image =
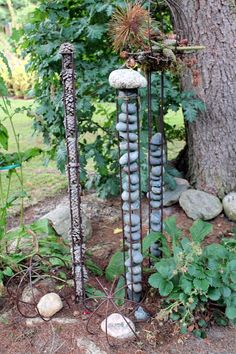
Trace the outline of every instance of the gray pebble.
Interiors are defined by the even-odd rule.
[[[135,243],[133,242],[131,243],[127,241],[124,243],[129,247],[127,248],[131,248],[131,246],[133,250],[141,250],[141,246],[140,242]]]
[[[151,223],[151,227],[152,231],[156,232],[160,232],[161,230],[161,224],[157,224]]]
[[[150,250],[152,255],[156,257],[160,257],[161,255],[161,251],[158,246],[159,245],[154,245],[156,246],[152,245]]]
[[[126,279],[133,283],[140,283],[142,281],[142,277],[141,274],[135,275],[133,274],[133,277],[132,274],[133,273],[128,272],[126,274]]]
[[[130,176],[126,176],[125,181],[126,182],[130,183],[135,185],[135,184],[139,183],[139,175],[136,173],[131,174]]]
[[[128,285],[128,287],[132,292],[132,290],[136,293],[140,293],[142,290],[142,285],[139,283],[136,284]]]
[[[154,145],[161,145],[162,143],[162,134],[160,133],[156,133],[151,139],[151,144]]]
[[[140,241],[141,237],[141,236],[140,232],[131,233],[131,236],[130,233],[125,232],[125,236],[129,242],[131,237],[132,241]]]
[[[137,141],[138,137],[137,134],[133,133],[130,133],[128,134],[124,132],[120,132],[119,135],[120,137],[126,140],[128,140],[132,142],[133,142]]]
[[[159,181],[161,178],[161,176],[154,176],[151,172],[150,177],[152,181]]]
[[[126,258],[125,265],[127,267],[131,267],[132,265],[131,259],[129,257],[127,260]]]
[[[161,221],[161,213],[162,215],[161,211],[154,211],[156,212],[152,212],[151,215],[151,222],[157,224],[159,224]]]
[[[131,232],[129,231],[133,232],[136,232],[140,230],[140,225],[139,224],[135,226],[126,225],[124,229],[125,232]]]
[[[161,184],[161,179],[159,179],[155,181],[153,180],[150,181],[150,185],[153,187],[161,187],[162,183]]]
[[[162,151],[161,149],[156,147],[157,146],[151,145],[150,147],[151,151],[151,155],[154,157],[161,157],[162,155]]]
[[[128,267],[129,272],[133,272],[134,275],[141,274],[142,270],[141,266],[138,265],[133,267],[132,268]]]
[[[152,187],[152,192],[156,194],[161,194],[162,192],[162,188],[160,187]]]
[[[128,290],[128,298],[133,301],[137,303],[139,303],[141,301],[142,297],[142,293],[141,291],[138,293],[135,292],[129,289]]]
[[[152,167],[151,171],[154,176],[159,176],[157,177],[161,176],[162,172],[162,167],[160,166],[155,166],[157,167]]]
[[[124,223],[127,225],[129,225],[133,226],[140,225],[140,216],[136,214],[132,214],[131,216],[131,220],[129,214],[126,214],[124,217]]]
[[[119,113],[119,121],[122,122],[127,123],[127,118],[128,118],[128,122],[131,123],[136,123],[137,121],[137,116],[135,115],[128,115],[128,117],[127,116],[125,113],[121,113],[120,115]]]
[[[137,129],[137,124],[133,123],[135,124],[129,124],[127,125],[126,123],[120,122],[116,125],[116,129],[119,131],[123,132],[127,132],[130,131],[128,132],[136,131]]]
[[[150,204],[152,208],[157,209],[161,207],[161,201],[151,201]]]
[[[130,165],[131,164],[137,160],[138,158],[138,152],[136,151],[132,152],[129,153],[131,154],[126,153],[120,158],[119,163],[122,165],[127,165],[129,160]]]
[[[137,109],[136,104],[129,103],[128,105],[125,103],[124,102],[121,106],[121,108],[122,112],[127,113],[127,107],[128,109],[128,113],[132,114],[136,114],[137,113]]]
[[[161,165],[162,161],[160,158],[156,158],[151,156],[150,159],[150,164],[156,166]]]
[[[138,264],[142,263],[143,259],[143,258],[142,254],[138,251],[134,251],[133,253],[132,251],[132,256],[134,263]]]
[[[140,205],[139,201],[137,201],[133,203],[124,202],[122,208],[125,211],[127,211],[132,210],[130,211],[138,210],[140,206]]]
[[[128,145],[128,142],[122,141],[120,144],[120,149],[123,150],[128,150],[128,147],[130,151],[137,151],[138,149],[138,144],[136,143],[131,143],[131,141]]]
[[[151,192],[150,195],[150,199],[153,201],[160,201],[161,199],[161,194],[156,194]]]
[[[139,185],[138,183],[136,184],[129,184],[128,182],[124,182],[126,183],[123,183],[122,188],[123,186],[123,190],[128,191],[132,191],[132,192],[137,190],[139,189]]]
[[[146,321],[150,319],[150,314],[144,310],[140,305],[135,312],[134,315],[137,321]]]
[[[123,195],[121,196],[123,201],[129,201],[133,202],[137,201],[137,200],[139,197],[139,191],[133,192],[129,192],[125,191],[121,194]]]
[[[137,163],[133,163],[129,165],[128,165],[124,167],[123,166],[123,171],[127,173],[137,172],[139,168]]]

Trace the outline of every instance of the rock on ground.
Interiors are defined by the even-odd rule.
[[[223,209],[220,201],[217,197],[207,193],[200,191],[191,189],[182,193],[179,201],[180,205],[188,216],[194,220],[198,219],[209,220],[213,219],[221,213]]]
[[[176,190],[166,190],[168,191],[164,192],[164,196],[163,205],[166,206],[171,206],[177,203],[182,193],[190,188],[190,185],[188,181],[184,179],[180,178],[175,178],[177,185],[175,189]]]
[[[106,354],[108,353],[104,351],[99,348],[94,342],[89,339],[85,338],[78,338],[77,340],[77,344],[78,348],[84,350],[86,354]]]
[[[224,197],[223,202],[223,206],[225,214],[231,221],[235,221],[236,223],[236,192],[232,192],[230,193]]]
[[[47,219],[51,222],[53,227],[58,235],[62,236],[64,239],[68,240],[70,236],[70,210],[69,206],[64,203],[61,203],[53,210],[47,214],[42,217],[42,219]],[[82,213],[82,227],[84,232],[84,236],[85,240],[89,240],[91,238],[92,234],[92,226],[90,221],[84,213]]]
[[[63,304],[61,299],[59,295],[55,293],[49,293],[45,295],[38,301],[37,308],[40,314],[43,318],[50,318],[58,312],[63,308]]]
[[[124,320],[123,316],[118,313],[110,314],[107,318],[107,334],[111,336],[118,339],[125,339],[130,338],[135,336],[133,332],[134,331],[135,333],[135,327],[133,323],[130,319],[126,318],[126,316]],[[106,334],[106,319],[104,319],[101,324],[101,328]],[[127,323],[128,321],[129,325]]]

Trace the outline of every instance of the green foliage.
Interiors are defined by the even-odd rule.
[[[112,256],[108,265],[105,271],[105,275],[107,280],[109,281],[113,281],[116,277],[120,277],[124,272],[124,257],[123,252],[119,251]]]
[[[168,316],[175,320],[181,320],[183,332],[189,326],[195,325],[196,331],[195,335],[203,337],[206,332],[198,327],[205,327],[205,321],[198,322],[197,327],[194,316],[197,314],[197,318],[201,317],[211,302],[215,303],[225,308],[225,315],[226,319],[236,321],[236,243],[227,243],[224,239],[221,244],[201,245],[208,234],[212,232],[212,225],[201,220],[195,221],[189,230],[191,238],[184,236],[182,231],[176,226],[176,219],[174,216],[165,220],[165,231],[171,239],[171,243],[168,254],[166,251],[166,241],[164,236],[159,233],[153,233],[148,236],[149,241],[144,240],[145,247],[150,246],[151,239],[165,242],[162,244],[163,258],[155,262],[155,271],[149,278],[149,284],[154,288],[159,290],[160,295],[166,298],[165,301],[166,307],[161,311],[160,316]],[[218,323],[225,321],[218,316]]]
[[[99,119],[94,119],[95,106],[100,102],[115,102],[115,92],[108,86],[108,76],[110,72],[121,64],[117,56],[112,50],[112,46],[108,37],[108,23],[112,13],[117,6],[123,6],[126,1],[111,0],[104,2],[92,0],[55,0],[51,1],[41,0],[30,21],[25,27],[21,47],[25,55],[30,55],[28,69],[36,74],[34,92],[39,104],[36,113],[35,128],[44,134],[45,141],[51,144],[54,157],[58,157],[58,165],[63,172],[63,164],[66,159],[66,150],[62,147],[65,134],[63,123],[62,89],[60,81],[61,61],[58,49],[63,42],[71,42],[75,45],[76,53],[75,61],[77,76],[77,108],[79,124],[80,141],[79,146],[82,158],[82,177],[81,182],[88,188],[95,187],[101,197],[117,194],[119,190],[118,183],[117,143],[115,128],[115,110],[109,112],[104,108],[99,111]],[[170,109],[178,111],[183,101],[187,120],[193,120],[193,111],[196,113],[201,104],[194,97],[180,92],[178,80],[171,74],[167,73],[165,77],[165,97],[164,114]],[[146,150],[144,146],[147,141],[147,124],[146,91],[142,89],[141,96],[143,104],[141,108],[142,126],[142,167],[146,165]],[[156,73],[153,77],[153,118],[159,116],[160,86],[160,75]],[[170,140],[177,139],[181,140],[185,137],[184,129],[165,124],[166,138]],[[87,180],[85,165],[92,159],[96,173],[91,179]],[[143,182],[143,191],[146,191],[145,180],[148,171],[142,168]],[[87,133],[94,136],[92,143],[87,141]],[[191,101],[195,102],[192,108]]]

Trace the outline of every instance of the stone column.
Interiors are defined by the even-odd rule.
[[[141,205],[141,189],[140,166],[140,134],[138,92],[138,88],[145,87],[147,83],[145,78],[139,72],[129,69],[114,70],[110,75],[109,80],[110,85],[118,90],[118,116],[116,128],[119,135],[119,148],[120,156],[119,161],[121,168],[121,180],[122,192],[121,196],[122,202],[123,234],[126,246],[128,247],[127,257],[125,261],[126,275],[126,281],[128,288],[128,298],[134,301],[139,302],[142,296],[142,263],[143,259],[142,252],[142,228]]]

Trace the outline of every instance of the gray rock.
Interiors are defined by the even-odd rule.
[[[140,242],[135,243],[133,242],[131,243],[127,241],[124,243],[129,247],[127,248],[131,248],[131,246],[133,250],[139,250],[140,251],[141,250],[141,246]]]
[[[141,291],[138,293],[135,292],[128,288],[128,298],[133,301],[137,303],[139,303],[141,301],[142,297],[142,293]]]
[[[151,139],[151,144],[154,145],[161,145],[162,143],[162,134],[160,133],[156,133]]]
[[[136,151],[132,152],[129,153],[131,154],[126,153],[120,158],[119,163],[122,165],[127,165],[129,160],[129,164],[131,164],[137,160],[138,158],[138,152]]]
[[[137,200],[139,197],[139,191],[133,192],[129,192],[125,191],[121,194],[123,195],[121,196],[123,201],[128,201],[130,200],[132,202],[138,201]]]
[[[155,166],[157,167],[152,167],[151,171],[153,175],[158,177],[161,176],[162,172],[162,167],[160,166]]]
[[[26,303],[33,303],[35,299],[37,301],[40,296],[41,293],[40,292],[37,288],[27,285],[23,290],[21,297],[21,301],[25,302]]]
[[[152,246],[151,247],[151,254],[156,257],[160,257],[161,255],[161,250],[157,247],[159,246],[154,245]]]
[[[133,284],[129,284],[128,287],[132,292],[132,290],[136,293],[140,293],[142,291],[142,287],[141,283],[137,283]]]
[[[52,225],[52,226],[58,235],[62,236],[64,239],[68,240],[70,237],[70,226],[71,228],[70,219],[70,210],[69,206],[64,203],[63,204],[59,204],[56,208],[47,214],[42,217],[41,219],[48,219]],[[84,233],[84,238],[85,240],[89,240],[92,236],[93,231],[92,229],[92,225],[90,221],[84,213],[82,213],[82,226]]]
[[[138,264],[142,263],[143,259],[143,258],[142,254],[138,251],[133,251],[132,254],[133,262],[137,264]]]
[[[129,143],[128,145],[128,142],[122,141],[120,144],[120,148],[121,150],[125,150],[127,151],[129,147],[130,152],[131,151],[137,151],[138,149],[138,144],[136,143]]]
[[[156,232],[160,232],[161,230],[161,224],[151,223],[151,227],[152,231]]]
[[[134,315],[137,321],[146,321],[150,319],[150,314],[146,311],[140,306],[139,306],[135,312]]]
[[[177,183],[175,190],[167,190],[164,194],[163,205],[166,206],[171,206],[177,203],[178,203],[180,197],[182,193],[190,188],[188,181],[180,178],[175,178],[175,179]]]
[[[152,187],[152,192],[155,194],[161,194],[162,190],[162,188],[160,187]]]
[[[161,157],[162,155],[162,151],[159,147],[158,149],[155,145],[150,145],[151,155],[151,156],[156,157]]]
[[[91,340],[83,337],[84,338],[78,338],[77,341],[77,347],[79,348],[79,352],[80,354],[81,350],[86,354],[108,354],[108,353],[102,350]]]
[[[150,199],[153,201],[160,201],[161,199],[161,194],[156,194],[151,192],[150,195]]]
[[[231,220],[235,222],[236,222],[236,192],[232,192],[230,193],[224,197],[223,202],[224,211],[226,216]]]
[[[157,166],[162,164],[162,159],[160,158],[156,158],[151,156],[150,159],[150,164],[154,166]]]
[[[161,187],[162,183],[161,178],[157,179],[159,180],[152,180],[150,181],[150,185],[153,187],[157,187],[155,188]]]
[[[133,277],[131,272],[127,272],[126,275],[126,279],[134,283],[140,283],[142,280],[142,276],[141,274],[135,275],[133,273]]]
[[[50,318],[58,312],[63,308],[63,304],[61,299],[59,295],[55,293],[49,293],[45,295],[38,301],[37,308],[41,316],[45,318]]]
[[[151,207],[156,209],[161,207],[161,201],[152,201],[154,200],[150,201],[150,203]]]
[[[133,133],[130,133],[128,134],[124,132],[120,132],[119,135],[120,137],[126,140],[128,140],[132,142],[136,142],[138,138],[137,134]]]
[[[129,231],[133,232],[136,232],[140,230],[140,224],[139,224],[135,226],[126,225],[124,229],[125,232],[131,232]]]
[[[130,115],[134,115],[135,113],[135,116],[137,112],[137,108],[136,104],[129,103],[128,106],[128,110],[127,112],[127,107],[126,103],[123,103],[121,106],[122,113],[123,111],[126,115],[128,113]]]
[[[117,89],[127,89],[142,88],[147,86],[147,82],[146,78],[142,76],[139,72],[131,69],[119,69],[111,72],[109,76],[109,85]]]
[[[134,173],[129,176],[131,177],[127,176],[126,175],[125,182],[127,182],[132,184],[136,184],[139,183],[139,175],[136,173]]]
[[[111,336],[112,337],[119,339],[124,339],[131,338],[135,336],[135,326],[131,320],[126,317],[125,318],[121,315],[118,313],[114,313],[110,315],[106,319],[102,321],[101,326],[102,331],[106,333],[106,328],[107,330],[107,334]]]
[[[189,217],[195,220],[197,219],[210,220],[214,218],[219,215],[222,211],[222,204],[218,198],[208,193],[196,190],[191,189],[182,193],[180,197],[179,202],[181,206],[187,215]]]
[[[134,275],[141,274],[142,271],[141,266],[137,265],[137,266],[132,267],[132,270],[129,266],[128,268],[129,272],[133,272]]]
[[[137,129],[137,125],[136,123],[132,124],[128,124],[128,126],[126,123],[120,122],[116,125],[116,129],[119,131],[123,132],[127,132],[130,131],[128,132],[136,131]]]
[[[127,173],[130,173],[137,172],[139,168],[137,163],[135,162],[131,164],[124,167],[123,166],[123,171]]]
[[[139,185],[138,183],[136,184],[130,184],[126,182],[124,182],[122,188],[123,186],[123,190],[127,191],[131,191],[133,192],[139,189]]]
[[[156,212],[152,212],[151,215],[151,222],[154,223],[159,224],[161,221],[161,211],[154,211]]]
[[[126,113],[120,113],[118,118],[120,122],[126,123],[127,121],[127,117],[128,119],[129,124],[130,123],[136,123],[137,121],[137,116],[135,115],[128,115],[128,118],[127,115]],[[135,109],[136,111],[136,106]]]
[[[162,177],[160,176],[156,176],[151,173],[150,175],[151,181],[161,181],[161,179]]]
[[[132,267],[133,263],[132,263],[130,258],[128,258],[127,260],[126,258],[125,265],[127,267]]]
[[[128,202],[124,202],[122,208],[125,211],[129,211],[129,210],[133,211],[134,210],[138,210],[140,206],[140,205],[139,201],[135,201],[137,202],[131,203],[129,204]]]
[[[135,225],[140,225],[140,216],[135,214],[132,214],[130,219],[130,217],[127,213],[124,217],[124,222],[126,225],[137,226]]]
[[[126,233],[125,231],[125,237],[128,238],[126,239],[130,241],[130,237],[133,241],[139,241],[141,239],[141,235],[140,232],[131,233],[131,236],[130,233]]]

